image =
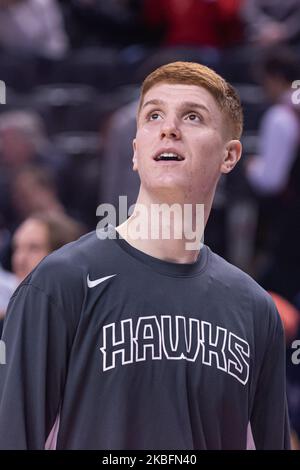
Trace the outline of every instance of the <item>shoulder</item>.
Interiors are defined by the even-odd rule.
[[[271,324],[277,324],[280,318],[274,303],[270,294],[257,283],[252,277],[210,250],[210,276],[214,281],[214,288],[219,290],[224,299],[224,302],[228,302],[232,305],[237,305],[244,311],[251,316],[254,323],[264,324],[266,328]]]
[[[29,280],[30,283],[35,283],[38,279],[46,277],[48,278],[54,276],[59,279],[64,277],[66,275],[70,276],[74,281],[82,276],[82,273],[89,261],[89,259],[95,249],[99,241],[96,236],[95,231],[87,234],[75,241],[67,244],[45,257],[32,273]]]
[[[281,127],[279,128],[290,130],[290,132],[297,132],[299,128],[298,120],[295,113],[292,108],[286,105],[280,104],[276,104],[269,109],[265,114],[263,121],[264,126]]]
[[[222,257],[215,253],[209,248],[210,262],[210,266],[211,274],[217,282],[223,283],[232,287],[246,289],[257,292],[265,292],[251,276],[246,273],[236,266],[232,264]]]
[[[101,263],[101,253],[104,250],[105,240],[98,240],[95,230],[53,252],[42,260],[38,265],[24,280],[20,285],[15,294],[25,286],[50,297],[52,301],[64,308],[72,305],[77,306],[82,304],[86,291],[86,280],[89,270],[99,259]]]

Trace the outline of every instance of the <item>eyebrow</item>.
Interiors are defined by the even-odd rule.
[[[199,103],[197,103],[190,101],[186,101],[179,107],[183,109],[187,108],[191,108],[193,109],[197,108],[206,111],[209,115],[210,113],[210,112],[208,108],[204,105]],[[153,100],[149,100],[143,104],[142,109],[149,105],[156,105],[161,106],[165,104],[166,103],[162,100],[158,99],[151,99]]]

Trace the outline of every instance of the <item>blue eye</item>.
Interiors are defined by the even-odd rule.
[[[149,116],[149,120],[156,120],[161,116],[157,113],[151,113]]]
[[[199,115],[194,113],[191,113],[187,115],[187,118],[192,121],[197,121],[201,120],[200,116]]]

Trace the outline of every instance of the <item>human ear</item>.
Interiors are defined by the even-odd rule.
[[[227,173],[231,172],[232,170],[238,162],[240,160],[242,152],[242,145],[240,141],[238,140],[230,140],[226,145],[225,151],[221,167],[221,172],[226,174]]]

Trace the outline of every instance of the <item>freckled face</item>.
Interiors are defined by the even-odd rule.
[[[167,189],[180,193],[200,202],[204,202],[214,192],[216,184],[222,171],[221,167],[223,161],[226,143],[223,116],[214,98],[206,89],[192,85],[159,83],[153,87],[145,94],[138,120],[137,134],[133,143],[134,149],[133,168],[139,172],[142,186],[148,191],[157,193]],[[171,161],[157,160],[157,155],[163,153],[176,153],[182,158],[178,161]]]

